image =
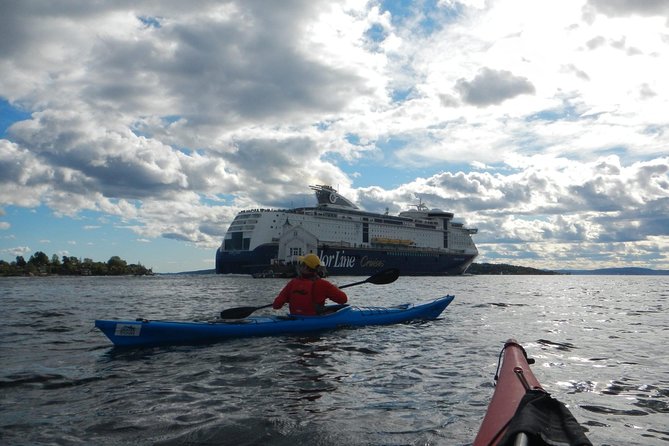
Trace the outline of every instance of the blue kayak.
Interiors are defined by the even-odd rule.
[[[331,307],[338,310],[330,314],[315,316],[299,316],[289,315],[248,317],[243,319],[218,319],[214,321],[198,322],[157,321],[141,319],[133,321],[113,320],[96,320],[95,325],[117,346],[149,346],[158,345],[206,343],[235,338],[306,333],[348,327],[395,324],[416,320],[435,320],[453,300],[454,296],[448,295],[430,302],[418,304],[406,304],[390,307],[363,307],[344,305]]]

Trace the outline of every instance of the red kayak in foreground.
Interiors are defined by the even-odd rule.
[[[495,377],[496,387],[479,431],[472,446],[593,446],[585,435],[584,430],[565,406],[547,393],[532,372],[529,365],[534,363],[534,359],[528,359],[525,349],[513,339],[508,339],[500,355],[501,364]]]

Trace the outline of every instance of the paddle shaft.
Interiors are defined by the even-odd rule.
[[[358,285],[363,284],[368,282],[368,280],[363,280],[365,281],[354,282],[356,283],[347,284],[337,287],[340,289],[341,289]]]

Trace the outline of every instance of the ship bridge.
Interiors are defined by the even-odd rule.
[[[318,203],[318,207],[323,207],[343,209],[359,209],[356,205],[338,193],[337,190],[327,185],[311,185],[310,188],[315,191]]]

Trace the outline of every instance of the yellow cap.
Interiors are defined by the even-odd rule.
[[[299,262],[302,263],[311,269],[317,269],[320,265],[321,267],[321,262],[318,256],[314,254],[308,254],[308,255],[300,257],[299,258]]]

